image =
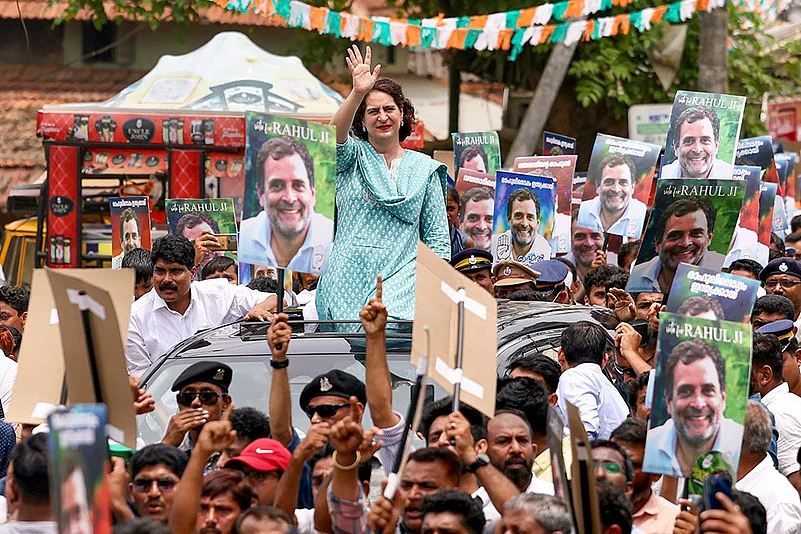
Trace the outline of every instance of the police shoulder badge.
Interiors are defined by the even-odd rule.
[[[327,377],[322,377],[320,380],[320,389],[322,392],[326,392],[332,389],[332,386],[330,382]]]

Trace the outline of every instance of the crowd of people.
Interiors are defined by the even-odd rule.
[[[569,255],[533,262],[495,261],[488,251],[492,214],[478,209],[487,197],[448,194],[443,167],[425,156],[401,149],[399,142],[410,132],[415,112],[397,84],[380,76],[355,46],[346,59],[353,75],[353,91],[332,122],[337,126],[337,226],[328,271],[322,275],[298,274],[280,304],[275,270],[240,286],[234,260],[210,254],[217,238],[211,230],[200,230],[191,242],[182,232],[157,238],[150,251],[136,248],[126,252],[121,265],[136,272],[125,354],[134,408],[139,415],[154,410],[155,401],[138,380],[168,349],[199,331],[238,320],[266,321],[270,382],[268,406],[243,406],[231,387],[235,370],[215,356],[186,366],[171,385],[179,408],[171,417],[160,442],[145,444],[128,459],[113,456],[106,477],[115,533],[269,533],[528,534],[573,532],[577,524],[556,480],[563,464],[572,469],[571,436],[565,434],[560,451],[554,450],[547,414],[554,411],[566,422],[570,404],[576,407],[590,443],[589,473],[594,474],[600,529],[603,533],[801,533],[801,349],[797,338],[801,312],[801,217],[793,220],[793,234],[775,238],[767,266],[745,258],[732,262],[727,272],[760,281],[762,289],[750,319],[754,330],[749,399],[743,428],[736,428],[723,416],[727,383],[718,356],[686,343],[668,360],[670,427],[649,435],[648,383],[654,371],[659,317],[667,297],[662,278],[655,276],[653,291],[633,294],[625,291],[639,243],[627,242],[610,265],[602,232],[580,227],[574,212]],[[458,271],[498,299],[606,308],[618,323],[613,331],[590,319],[566,326],[556,352],[528,350],[512,359],[498,380],[494,414],[489,417],[462,401],[457,411],[448,396],[424,404],[420,426],[411,429],[422,442],[405,458],[395,493],[383,491],[404,447],[404,434],[412,422],[393,409],[393,384],[387,357],[388,319],[414,317],[415,251],[420,239]],[[74,532],[70,510],[56,508],[49,481],[52,459],[45,426],[0,423],[0,533],[46,532]],[[288,372],[292,344],[299,334],[282,308],[300,307],[306,319],[354,319],[365,337],[365,381],[336,368],[307,382],[296,401],[309,420],[309,432],[301,434],[292,419],[293,398]],[[688,493],[688,478],[644,472],[647,440],[658,440],[658,452],[685,474],[700,452],[739,449],[738,469],[725,482],[732,491],[715,493],[719,507],[706,508]],[[0,295],[0,404],[9,407],[27,317],[28,291],[5,285]],[[722,317],[714,299],[689,299],[678,312],[699,317]],[[665,224],[683,216],[672,212]]]

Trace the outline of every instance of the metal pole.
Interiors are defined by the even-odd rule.
[[[284,290],[285,268],[277,268],[278,285],[276,295],[278,300],[276,313],[283,313],[284,295]],[[276,346],[276,350],[281,351],[282,349],[282,344],[278,343]]]
[[[458,308],[458,316],[456,362],[456,369],[461,375],[463,363],[464,326],[464,320],[465,306],[464,302],[466,295],[466,291],[464,287],[459,287],[457,292],[459,297]],[[460,405],[461,379],[455,383],[454,388],[453,404],[452,409],[454,412],[459,411]]]
[[[81,301],[80,306],[88,355],[96,402],[103,403],[99,374],[93,341],[90,320],[90,312],[87,305]],[[82,290],[78,293],[82,297],[86,297],[86,292]]]

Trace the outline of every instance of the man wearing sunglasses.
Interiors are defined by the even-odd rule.
[[[228,393],[232,378],[232,369],[227,365],[212,361],[202,361],[191,365],[180,374],[173,384],[171,390],[177,392],[176,399],[181,410],[171,418],[162,443],[179,447],[188,453],[196,442],[202,428],[207,422],[218,421],[231,402],[231,398]],[[211,466],[215,465],[217,458],[216,454],[210,461]]]
[[[796,327],[801,326],[801,292],[801,263],[791,258],[782,257],[769,262],[761,272],[759,277],[767,294],[775,294],[785,296],[793,303],[794,309],[794,315],[793,319]]]
[[[182,451],[173,446],[162,444],[151,444],[136,452],[131,459],[130,466],[132,481],[129,486],[135,509],[139,517],[144,517],[166,524],[173,500],[175,487],[183,474],[188,461],[188,456]]]

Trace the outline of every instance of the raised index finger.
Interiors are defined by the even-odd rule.
[[[230,418],[235,406],[233,402],[231,402],[228,407],[223,413],[220,419],[221,421],[226,420],[230,420]]]
[[[382,275],[379,274],[377,278],[376,294],[376,298],[380,303],[382,300]]]
[[[358,400],[355,396],[351,396],[349,399],[350,408],[349,406],[349,415],[354,422],[359,423],[361,420],[359,415]]]

